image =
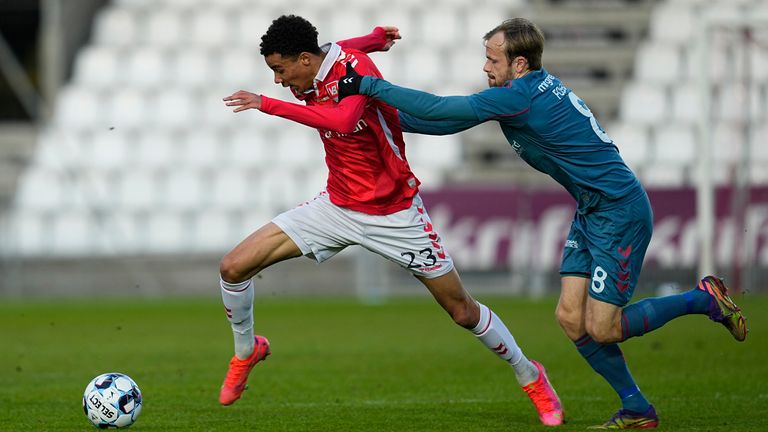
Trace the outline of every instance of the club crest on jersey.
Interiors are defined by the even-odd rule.
[[[326,93],[332,98],[336,100],[338,100],[338,81],[334,81],[325,85]]]

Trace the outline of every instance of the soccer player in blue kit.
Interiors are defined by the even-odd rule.
[[[608,382],[621,399],[622,408],[598,429],[644,429],[658,427],[658,416],[633,379],[618,343],[655,330],[674,318],[689,314],[703,314],[726,327],[737,341],[744,341],[747,331],[745,317],[729,296],[722,280],[714,276],[706,276],[691,290],[680,294],[646,299],[628,305],[634,291],[652,232],[652,211],[646,192],[634,174],[623,161],[616,146],[601,127],[585,103],[558,79],[542,67],[544,35],[536,25],[522,17],[505,21],[485,35],[486,60],[484,68],[490,88],[472,95],[442,97],[394,85],[382,79],[359,75],[350,69],[340,83],[340,96],[363,94],[373,96],[399,109],[403,131],[435,135],[453,134],[490,120],[497,121],[511,146],[520,157],[534,168],[549,175],[564,187],[576,201],[577,207],[563,252],[561,267],[561,293],[555,316],[564,331],[590,366]]]

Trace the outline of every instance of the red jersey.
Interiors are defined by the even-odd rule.
[[[327,188],[331,202],[339,206],[373,215],[385,215],[409,208],[420,183],[411,171],[405,155],[405,147],[397,110],[371,97],[362,95],[350,96],[338,102],[338,80],[346,74],[346,64],[350,63],[360,75],[382,76],[367,54],[355,49],[343,48],[337,44],[327,44],[322,48],[328,51],[314,80],[314,88],[303,94],[293,94],[305,102],[306,106],[262,96],[261,111],[289,119],[317,129],[324,144],[329,172]]]

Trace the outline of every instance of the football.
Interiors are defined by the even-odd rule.
[[[101,429],[107,429],[128,427],[134,423],[140,414],[142,406],[142,397],[139,387],[129,376],[119,373],[106,373],[96,377],[88,383],[83,395],[83,407],[85,414],[94,425]]]

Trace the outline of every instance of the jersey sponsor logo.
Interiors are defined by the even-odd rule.
[[[559,99],[557,100],[562,100],[563,96],[567,95],[568,89],[562,84],[552,90],[552,94],[553,94]]]
[[[334,81],[329,83],[325,84],[325,89],[329,97],[336,99],[338,96],[338,81]]]
[[[359,132],[369,126],[364,119],[360,119],[351,133],[342,133],[334,131],[326,130],[323,132],[323,136],[327,139],[343,137],[351,135]]]
[[[522,154],[523,150],[521,145],[515,140],[513,140],[511,144],[513,149],[519,157]]]
[[[574,240],[566,240],[565,245],[566,248],[571,248],[578,249],[579,247],[579,245],[578,241]]]
[[[554,75],[548,74],[542,82],[537,87],[540,92],[543,92],[553,85],[555,79]]]

